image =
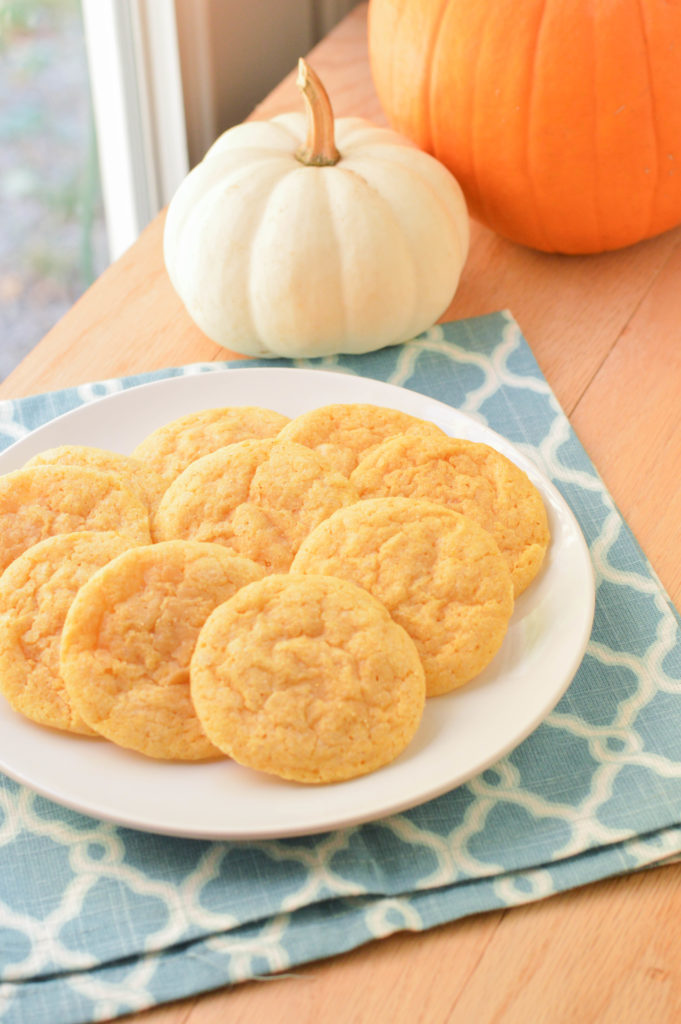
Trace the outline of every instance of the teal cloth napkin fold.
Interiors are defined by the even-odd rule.
[[[296,365],[354,373],[411,388],[463,410],[503,434],[545,471],[572,507],[589,545],[597,580],[596,612],[591,639],[577,675],[560,703],[532,735],[496,765],[451,792],[411,810],[380,821],[317,836],[244,843],[175,839],[122,828],[73,813],[0,776],[0,1020],[9,1024],[76,1024],[105,1019],[230,983],[287,970],[403,929],[418,931],[477,912],[516,905],[612,875],[664,862],[681,852],[681,621],[563,414],[516,323],[507,313],[435,327],[409,344],[362,356],[300,361]],[[242,363],[197,364],[0,403],[0,448],[65,411],[109,393],[162,377],[242,367]],[[247,365],[292,365],[278,360],[260,360]]]

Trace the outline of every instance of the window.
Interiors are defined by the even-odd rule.
[[[4,378],[65,312],[107,264],[109,256],[99,180],[96,139],[89,94],[87,63],[79,0],[0,0],[0,379]]]
[[[217,134],[243,118],[296,63],[354,4],[355,0],[215,0],[0,0],[0,380],[8,373],[69,308],[112,259],[116,259],[169,200],[192,163],[199,161]]]

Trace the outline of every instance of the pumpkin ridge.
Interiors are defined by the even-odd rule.
[[[645,58],[644,62],[647,74],[648,92],[650,99],[651,115],[650,122],[654,136],[655,144],[654,148],[655,156],[655,187],[650,190],[650,199],[646,231],[642,237],[647,237],[652,233],[656,217],[656,199],[660,192],[662,183],[660,152],[661,144],[653,86],[653,71],[650,58],[649,37],[644,10],[641,1],[638,0],[637,8],[641,25],[641,31],[645,42],[644,51]]]
[[[538,69],[540,42],[543,27],[546,23],[548,0],[544,0],[541,6],[532,50],[534,55],[529,81],[528,116],[526,123],[526,131],[524,148],[526,155],[526,173],[532,200],[533,212],[537,233],[541,241],[537,243],[538,247],[549,251],[554,247],[549,244],[546,226],[540,208],[537,187],[532,168],[530,145],[530,140],[533,136],[532,122],[536,96],[536,86],[538,78]]]
[[[594,66],[593,95],[593,103],[596,114],[593,127],[595,194],[594,214],[597,238],[601,240],[601,245],[607,233],[601,216],[602,172],[599,149],[598,128],[599,111],[597,78],[598,74],[598,56],[599,52],[598,39],[598,22],[594,16],[593,23],[593,62]]]
[[[480,160],[475,156],[479,150],[479,146],[476,142],[475,118],[471,116],[468,120],[469,129],[467,149],[470,154],[470,160],[472,181],[476,202],[480,209],[485,223],[490,223],[489,214],[487,204],[486,190],[480,188],[480,181],[478,168]],[[479,47],[473,79],[471,107],[474,111],[477,107],[477,99],[479,91],[479,82],[481,74],[485,73],[483,65],[479,58],[480,48]],[[478,38],[480,40],[484,38],[488,23],[493,17],[492,12],[488,10]]]
[[[252,242],[248,248],[246,278],[247,286],[245,290],[252,336],[257,340],[261,350],[260,354],[268,354],[269,339],[265,339],[261,330],[257,313],[260,305],[254,293],[254,285],[256,278],[253,267],[257,264],[258,240],[263,224],[267,223],[269,209],[278,191],[293,174],[307,170],[294,160],[289,170],[280,176],[271,189],[264,194],[264,201],[260,209],[257,224],[253,221]],[[277,355],[276,348],[272,353]]]
[[[404,248],[411,270],[411,277],[413,285],[410,297],[403,292],[400,297],[400,308],[403,315],[403,323],[412,324],[417,316],[418,302],[418,291],[416,285],[418,278],[418,265],[413,246],[406,244]],[[354,174],[361,180],[364,187],[371,190],[387,213],[390,220],[396,227],[399,235],[404,238],[405,234],[401,220],[392,205],[375,185],[370,182],[361,173],[345,166],[344,172]],[[401,164],[393,163],[388,160],[376,160],[372,158],[372,163],[381,162],[388,165],[391,173],[399,173],[402,169],[415,179],[417,185],[427,186],[429,192],[434,193],[425,178]],[[443,211],[443,220],[449,221],[451,217],[445,205],[438,194],[437,200]],[[419,331],[410,329],[402,332],[399,341],[408,340]],[[407,316],[407,298],[410,299]]]
[[[393,59],[390,64],[389,87],[389,93],[392,98],[396,95],[396,77],[398,72],[397,61]],[[394,26],[394,39],[398,38],[401,26],[406,10],[406,4],[403,0],[398,12]],[[368,17],[371,18],[373,4],[370,4]]]
[[[485,191],[480,184],[479,161],[476,157],[480,141],[477,137],[474,113],[478,105],[479,79],[485,72],[485,63],[480,56],[488,26],[495,18],[489,11],[484,11],[467,41],[467,50],[475,52],[475,59],[470,61],[471,75],[470,88],[463,92],[463,105],[460,96],[453,97],[453,108],[462,115],[459,144],[450,147],[442,101],[435,92],[433,103],[435,112],[440,117],[435,123],[433,152],[465,187],[466,199],[473,216],[488,224]],[[458,22],[463,15],[464,21],[467,13],[466,0],[449,0],[441,22],[431,64],[431,77],[442,75],[442,65],[450,66],[451,56],[447,61],[446,56],[456,43]],[[463,167],[459,164],[460,154],[464,154],[465,163]],[[445,121],[445,131],[440,121]]]
[[[333,175],[328,173],[324,175],[324,188],[329,221],[335,240],[334,252],[338,254],[343,251],[343,239],[336,220],[334,204],[331,199],[330,190],[330,183]],[[336,279],[340,284],[340,306],[342,313],[342,337],[348,337],[348,307],[347,296],[348,292],[346,278],[344,262],[342,258],[337,259],[339,272]],[[351,173],[347,167],[343,167],[343,153],[339,162],[333,169],[345,173]]]
[[[432,124],[432,112],[434,108],[434,99],[437,93],[434,73],[436,65],[434,57],[449,0],[441,0],[439,10],[434,18],[430,44],[428,48],[431,54],[431,58],[428,62],[428,69],[424,79],[423,93],[420,104],[422,121],[425,125],[426,138],[423,148],[430,153],[434,152]]]
[[[384,154],[379,157],[372,155],[370,159],[372,164],[380,163],[386,166],[391,174],[403,174],[414,182],[417,187],[425,188],[442,210],[444,222],[449,222],[451,218],[451,209],[444,200],[441,194],[427,177],[420,173],[414,168],[398,160],[392,160]],[[463,237],[461,230],[461,224],[458,220],[454,226],[454,233],[458,245],[460,258],[463,262],[468,252],[468,239]],[[368,182],[358,171],[354,173],[358,173],[367,186],[371,188],[380,195],[377,189]],[[364,158],[358,153],[350,159],[359,160]],[[354,170],[345,166],[344,170],[349,171]]]
[[[351,167],[347,166],[347,162],[360,157],[347,157],[345,163],[341,161],[335,168],[343,174],[352,178],[373,195],[382,211],[397,229],[400,236],[404,235],[401,223],[394,211],[391,204],[376,186],[365,178],[361,172]],[[346,262],[341,258],[339,262],[343,314],[344,318],[343,323],[344,334],[348,336],[348,329],[347,308],[355,303],[347,303],[348,292],[346,281]],[[330,219],[332,224],[337,245],[337,251],[344,252],[343,237],[337,226],[334,203],[329,203]],[[412,269],[412,278],[415,279],[415,259],[410,246],[405,245],[404,249]],[[416,297],[414,288],[409,308],[409,319],[413,319]],[[403,292],[400,297],[402,303],[406,304],[406,296]],[[401,311],[404,312],[404,305],[401,305]],[[371,163],[377,162],[372,158]]]
[[[185,232],[188,222],[192,220],[203,205],[210,206],[216,194],[220,194],[225,188],[225,170],[217,162],[222,156],[218,153],[211,160],[211,170],[215,175],[215,179],[206,186],[202,181],[200,196],[190,205],[174,204],[172,210],[169,210],[166,219],[164,246],[168,245],[168,237],[172,231],[173,239],[178,239]],[[289,162],[286,154],[281,151],[276,151],[276,156],[266,155],[256,160],[245,169],[241,165],[241,155],[243,151],[234,149],[230,152],[239,155],[234,157],[236,166],[228,171],[230,183],[236,183],[243,178],[252,178],[254,169],[271,164],[274,159]],[[180,186],[186,189],[186,182],[200,181],[199,175],[194,174],[201,168],[203,172],[204,161],[201,161]],[[168,223],[172,215],[172,223]]]
[[[186,280],[186,270],[188,266],[203,267],[203,272],[219,281],[219,288],[224,289],[224,274],[220,272],[220,261],[213,261],[205,268],[205,229],[216,231],[215,200],[228,189],[224,179],[218,179],[210,184],[205,193],[193,203],[191,217],[183,216],[181,233],[175,236],[173,253],[165,260],[171,282],[185,303],[190,302],[194,310],[194,318],[201,329],[218,344],[225,344],[224,339],[220,341],[220,331],[216,334],[215,316],[211,314],[211,303],[205,301],[205,294],[202,288],[197,288],[194,279]],[[281,165],[273,169],[270,161],[262,161],[255,170],[250,166],[248,175],[243,167],[235,170],[235,184],[245,179],[249,186],[258,186],[259,171],[264,181],[273,175],[281,174]],[[261,188],[256,188],[250,193],[248,202],[241,204],[241,213],[247,216],[253,215]],[[225,269],[236,261],[239,266],[246,260],[246,256],[238,256],[222,265]],[[240,278],[243,283],[247,281],[248,268],[244,267]],[[242,294],[247,294],[247,287],[244,283]]]

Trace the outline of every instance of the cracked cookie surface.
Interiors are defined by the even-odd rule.
[[[0,533],[3,541],[0,553],[0,571],[30,546],[50,536],[83,530],[114,531],[130,537],[139,544],[150,542],[149,517],[147,508],[138,496],[132,493],[116,475],[87,468],[61,465],[45,465],[17,470],[0,478]]]
[[[242,442],[221,449],[194,462],[170,486],[162,499],[154,523],[154,539],[189,538],[222,544],[262,565],[268,572],[286,572],[301,542],[314,527],[338,508],[358,500],[356,491],[344,475],[330,470],[320,455],[300,444],[268,439]]]
[[[33,457],[25,464],[25,468],[42,465],[68,465],[117,474],[125,486],[139,497],[147,507],[149,513],[153,514],[167,485],[166,481],[147,464],[124,454],[104,449],[81,445],[65,445],[45,450]]]
[[[425,669],[427,696],[443,694],[470,681],[488,665],[502,644],[513,609],[513,587],[508,567],[491,535],[474,521],[443,506],[422,499],[388,498],[361,501],[337,512],[319,526],[302,543],[291,568],[291,573],[315,573],[342,577],[356,583],[374,595],[414,640]]]
[[[0,690],[13,708],[39,724],[67,731],[92,735],[93,731],[73,709],[59,670],[59,651],[62,628],[69,608],[81,586],[101,567],[132,546],[132,540],[116,533],[83,531],[49,538],[31,547],[12,562],[0,579]]]
[[[189,685],[189,663],[200,629],[215,607],[261,575],[261,569],[253,563],[235,556],[220,546],[181,541],[132,548],[102,568],[80,589],[66,617],[61,644],[61,670],[72,705],[90,727],[118,745],[158,759],[198,760],[221,755],[203,733],[191,701]]]
[[[271,575],[245,588],[214,611],[201,632],[191,664],[191,688],[195,706],[206,731],[215,744],[243,765],[291,780],[307,783],[338,782],[371,772],[389,763],[409,744],[419,724],[425,700],[425,684],[422,666],[413,642],[376,599],[350,582],[327,576]]]
[[[170,484],[191,462],[224,446],[244,440],[273,437],[289,422],[289,417],[270,409],[253,406],[236,406],[203,410],[180,417],[156,429],[137,445],[132,454],[135,458],[144,460]]]
[[[412,438],[405,436],[388,439],[363,460],[350,477],[361,498],[402,496],[424,498],[442,504],[468,516],[492,534],[510,568],[516,597],[530,584],[541,568],[550,539],[547,516],[541,496],[526,474],[510,460],[488,445],[457,438]]]
[[[432,423],[395,409],[363,403],[336,403],[313,409],[294,418],[280,433],[279,439],[298,442],[317,451],[327,459],[329,463],[348,477],[363,458],[389,437],[401,434],[447,436]]]

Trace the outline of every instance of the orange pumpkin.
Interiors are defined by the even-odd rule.
[[[675,0],[369,0],[369,44],[371,68],[379,99],[391,124],[445,164],[461,184],[473,216],[510,239],[541,250],[569,253],[593,253],[621,247],[657,234],[681,222],[681,1]]]

